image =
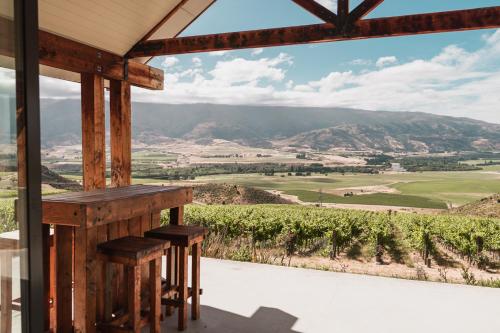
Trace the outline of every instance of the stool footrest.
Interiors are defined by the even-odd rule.
[[[177,307],[182,304],[182,301],[176,298],[176,299],[171,298],[172,296],[177,294],[177,287],[173,286],[170,290],[163,293],[162,296],[162,305],[165,305]],[[192,288],[188,288],[188,298],[192,297]],[[200,289],[200,295],[204,294],[203,293],[203,289]]]
[[[165,286],[162,287],[162,297],[170,297],[178,294],[179,292],[179,287],[174,285],[169,288],[168,288]],[[190,287],[188,287],[188,298],[191,297],[192,297],[192,288]],[[203,290],[201,287],[199,290],[199,294],[202,295],[203,295]]]

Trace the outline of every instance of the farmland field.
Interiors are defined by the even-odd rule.
[[[463,205],[500,191],[500,166],[489,166],[480,171],[448,172],[397,173],[365,174],[344,174],[314,175],[307,177],[282,175],[266,176],[256,174],[244,175],[227,175],[200,177],[195,182],[214,183],[229,183],[256,187],[261,189],[281,191],[286,194],[299,196],[300,200],[308,202],[318,202],[321,190],[323,202],[358,203],[377,205],[385,205],[404,206],[407,199],[410,207],[433,208],[444,208],[448,205],[453,206]],[[355,191],[362,195],[356,195],[352,197],[344,197],[340,194],[351,191]]]
[[[459,206],[479,199],[500,192],[500,165],[483,167],[482,171],[397,173],[363,174],[348,173],[344,174],[334,173],[326,175],[316,174],[309,176],[299,176],[284,174],[276,174],[272,176],[267,176],[260,174],[240,174],[218,175],[197,177],[195,181],[176,181],[175,183],[189,184],[208,183],[224,183],[255,187],[260,189],[280,191],[284,194],[297,196],[299,200],[306,202],[319,202],[320,196],[323,203],[333,203],[394,206],[441,209],[452,206]],[[138,178],[132,181],[137,184],[161,184],[170,182],[158,179]],[[82,178],[74,175],[64,175],[68,178],[77,180]],[[356,195],[343,197],[343,193],[355,192]]]

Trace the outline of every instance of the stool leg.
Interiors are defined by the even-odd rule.
[[[187,313],[188,284],[188,248],[184,247],[178,247],[179,251],[179,300],[180,304],[179,306],[178,329],[183,330],[186,328],[188,311]]]
[[[12,324],[12,257],[9,250],[3,250],[5,253],[0,254],[1,278],[0,286],[1,292],[1,310],[0,333],[10,333]]]
[[[104,265],[103,274],[104,272],[104,285],[105,283],[104,290],[104,322],[110,322],[112,319],[113,308],[112,287],[113,289],[112,283],[113,275],[112,277],[113,269],[112,264],[107,261]]]
[[[180,261],[179,255],[180,257],[179,247],[174,247],[174,268],[175,266],[174,273],[174,285],[178,286],[180,285],[179,280],[179,259]]]
[[[200,243],[195,243],[192,247],[192,303],[191,316],[193,320],[199,319],[200,315],[200,259],[201,253]]]
[[[149,274],[150,298],[150,333],[160,333],[161,300],[161,257],[150,262]]]
[[[174,255],[174,251],[173,247],[171,247],[166,250],[167,252],[166,270],[167,274],[167,285],[168,291],[175,283],[175,277]],[[173,312],[173,307],[171,306],[166,306],[166,314],[167,316],[171,316]]]
[[[128,292],[128,303],[129,321],[132,331],[136,333],[140,333],[141,309],[140,297],[141,289],[141,275],[140,266],[127,266]]]

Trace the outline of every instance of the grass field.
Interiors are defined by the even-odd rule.
[[[323,193],[323,197],[327,196],[331,202],[359,203],[381,205],[388,204],[402,206],[428,208],[445,207],[447,203],[455,206],[474,201],[500,191],[500,166],[490,166],[481,171],[449,172],[395,173],[385,173],[376,175],[364,174],[345,174],[315,175],[308,177],[284,176],[280,175],[266,176],[254,174],[250,175],[225,175],[197,178],[196,182],[221,182],[232,183],[265,189],[282,191],[287,194],[295,195],[300,191],[301,197],[307,201],[317,201],[320,189]],[[382,185],[393,189],[397,193],[384,195],[365,195],[346,198],[326,195],[329,191],[359,187]]]
[[[419,196],[395,194],[381,193],[365,195],[359,195],[350,197],[346,197],[325,193],[321,193],[321,202],[326,203],[351,204],[372,205],[398,206],[420,208],[444,209],[448,208],[444,202]],[[301,201],[308,202],[318,202],[320,197],[319,193],[314,191],[296,190],[287,191],[287,194],[296,195]]]

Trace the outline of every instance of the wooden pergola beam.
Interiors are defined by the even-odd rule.
[[[468,30],[495,28],[500,28],[500,6],[493,7],[411,15],[363,20],[354,23],[348,31],[340,31],[330,24],[320,24],[290,27],[196,36],[146,41],[140,44],[128,54],[132,57],[139,57],[168,55],[225,50],[231,50],[249,48],[279,46],[312,43],[330,42],[363,39],[388,37]]]
[[[359,4],[356,8],[351,11],[349,15],[349,20],[352,24],[353,23],[361,19],[367,15],[380,5],[384,0],[364,0],[363,2]]]
[[[337,24],[337,15],[322,5],[317,2],[313,0],[291,0],[295,3],[318,18],[326,22],[333,24]]]
[[[118,55],[93,47],[50,33],[39,30],[39,44],[40,64],[65,70],[85,74],[93,74],[101,76],[106,79],[111,80],[127,81],[132,85],[154,90],[162,90],[164,86],[164,74],[162,70],[138,62],[130,61],[125,65],[125,59]],[[14,26],[11,20],[0,18],[0,38],[13,32]],[[2,43],[0,46],[0,55],[10,57],[14,57],[14,44]],[[5,39],[9,41],[10,37]]]
[[[337,8],[338,22],[337,24],[340,29],[344,30],[344,27],[347,22],[349,14],[350,9],[349,8],[349,0],[337,0]]]

